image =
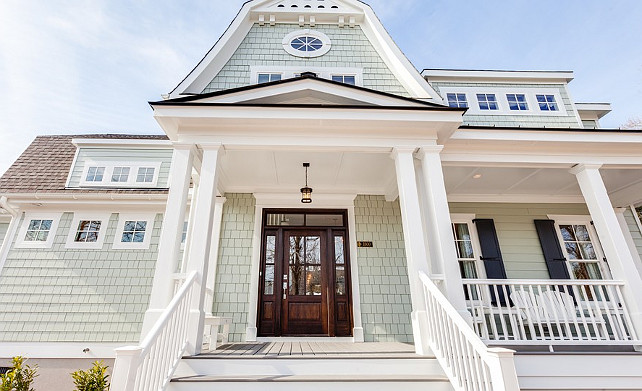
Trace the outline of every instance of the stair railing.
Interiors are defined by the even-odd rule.
[[[196,283],[197,274],[194,270],[186,279],[166,309],[140,345],[116,349],[116,356],[110,389],[114,391],[158,391],[166,388],[187,347],[188,341],[188,320],[191,300],[198,287]]]
[[[433,281],[424,273],[420,271],[419,276],[422,283],[426,304],[427,323],[425,336],[430,347],[443,368],[456,391],[520,391],[514,361],[514,351],[501,348],[488,348],[471,327],[457,311]]]

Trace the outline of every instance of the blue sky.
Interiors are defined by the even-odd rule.
[[[203,56],[220,36],[241,7],[243,0],[1,0],[0,6],[0,169],[3,173],[36,135],[110,132],[160,133],[147,102],[171,90]],[[575,70],[577,79],[570,86],[575,101],[612,102],[615,110],[602,122],[604,126],[617,127],[631,118],[642,116],[642,5],[640,0],[494,0],[490,1],[418,0],[369,0],[371,4],[394,39],[418,69],[429,68],[538,70]]]

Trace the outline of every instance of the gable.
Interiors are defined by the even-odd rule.
[[[359,0],[252,0],[247,2],[221,38],[205,57],[194,69],[168,96],[172,99],[187,95],[200,94],[245,86],[256,83],[257,68],[289,68],[283,77],[292,77],[301,72],[310,71],[329,74],[336,72],[341,74],[357,72],[362,86],[399,95],[441,103],[441,98],[398,48],[370,7]],[[300,55],[289,48],[288,34],[295,34],[303,29],[328,38],[331,43],[313,55]]]

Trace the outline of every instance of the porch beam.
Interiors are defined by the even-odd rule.
[[[179,257],[183,226],[185,219],[185,215],[196,148],[194,144],[174,143],[172,161],[169,178],[170,178],[169,190],[167,200],[159,242],[158,255],[150,298],[150,303],[145,315],[141,335],[141,341],[151,329],[170,302],[174,291],[174,280],[170,277],[175,273]]]
[[[424,334],[427,329],[426,305],[423,289],[419,277],[420,270],[430,276],[430,269],[426,251],[418,190],[415,171],[414,158],[415,147],[398,147],[393,150],[392,157],[395,163],[404,237],[412,305],[412,321],[414,342],[417,353],[423,355],[430,351],[428,340]]]
[[[642,335],[642,278],[639,273],[614,209],[599,171],[601,165],[578,165],[569,171],[576,176],[603,248],[614,279],[622,280],[626,282],[623,288],[623,294],[631,313],[631,317],[636,329],[639,339]]]
[[[433,272],[444,275],[443,289],[450,302],[466,320],[470,320],[470,315],[467,309],[453,233],[448,200],[446,191],[440,154],[443,148],[442,146],[425,146],[420,149],[417,155],[421,162],[421,172],[423,181],[425,202],[424,220],[428,239],[428,249],[433,265]]]
[[[204,307],[206,298],[212,243],[212,237],[214,229],[214,220],[217,189],[217,180],[220,157],[223,151],[221,144],[202,144],[203,155],[198,196],[194,201],[195,205],[194,212],[194,227],[189,244],[189,258],[186,263],[186,273],[197,271],[196,283],[198,287],[197,292],[192,299],[188,321],[188,344],[186,354],[191,355],[196,355],[200,353],[202,348],[205,312]]]

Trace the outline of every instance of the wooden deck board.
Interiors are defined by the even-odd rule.
[[[414,347],[408,344],[398,343],[354,343],[311,341],[303,342],[271,342],[249,343],[234,343],[221,346],[218,350],[203,353],[199,356],[206,357],[235,358],[233,357],[256,358],[268,357],[277,358],[296,358],[315,357],[319,358],[344,357],[356,358],[361,357],[410,357],[415,356]]]

